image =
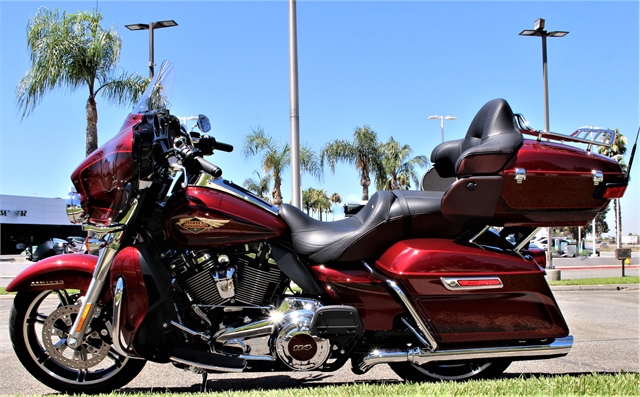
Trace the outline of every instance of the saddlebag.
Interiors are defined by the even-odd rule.
[[[545,271],[531,258],[524,258],[512,253],[484,249],[474,245],[445,239],[414,239],[401,241],[392,246],[376,263],[376,267],[388,277],[400,284],[415,308],[431,329],[436,339],[443,345],[466,343],[473,345],[508,341],[520,343],[539,342],[545,339],[564,337],[568,335],[568,328],[544,277]]]

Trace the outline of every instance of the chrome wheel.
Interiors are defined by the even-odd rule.
[[[83,392],[88,393],[107,392],[120,387],[127,383],[137,375],[144,366],[145,361],[129,359],[120,355],[112,348],[109,329],[111,320],[103,315],[93,319],[86,336],[77,351],[66,346],[66,339],[80,308],[77,302],[77,295],[65,290],[17,294],[12,308],[10,320],[10,331],[13,347],[22,364],[33,376],[48,386],[62,392],[73,393]]]

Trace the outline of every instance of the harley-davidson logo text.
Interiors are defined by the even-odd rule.
[[[204,231],[211,230],[219,228],[223,226],[229,222],[229,220],[204,219],[196,218],[192,218],[190,219],[182,219],[176,223],[176,227],[177,226],[194,234],[200,233]]]

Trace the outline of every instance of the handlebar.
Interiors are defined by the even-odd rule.
[[[222,170],[218,167],[203,158],[204,153],[200,148],[196,148],[186,145],[176,151],[176,152],[183,161],[186,168],[191,172],[202,170],[210,174],[215,177],[220,177],[222,174]]]
[[[207,135],[202,135],[196,145],[196,147],[200,150],[206,155],[212,154],[214,150],[220,150],[226,152],[232,152],[234,148],[232,145],[221,142],[216,141],[216,139],[212,137]]]
[[[200,166],[201,169],[206,172],[210,174],[214,177],[219,177],[222,175],[222,171],[220,168],[201,157],[197,155],[194,159]]]

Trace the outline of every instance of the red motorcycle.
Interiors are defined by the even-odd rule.
[[[71,193],[66,206],[70,219],[100,237],[104,244],[99,256],[71,254],[48,258],[29,267],[12,281],[6,290],[17,291],[10,317],[10,334],[15,352],[26,369],[41,382],[61,392],[104,393],[131,382],[148,361],[167,363],[202,374],[204,387],[208,373],[255,371],[336,371],[350,359],[353,371],[361,375],[377,364],[388,364],[401,378],[414,381],[482,378],[500,375],[512,361],[560,357],[567,354],[574,342],[545,278],[544,252],[527,247],[540,226],[585,225],[613,199],[623,196],[629,180],[616,161],[590,151],[595,145],[608,146],[616,139],[614,131],[583,129],[570,136],[535,131],[500,98],[487,103],[473,119],[465,138],[437,145],[430,158],[434,166],[424,177],[421,191],[378,191],[357,215],[335,222],[318,222],[291,205],[273,206],[241,187],[221,178],[221,170],[202,158],[216,151],[232,152],[233,147],[204,134],[211,128],[205,115],[198,118],[199,132],[189,131],[166,108],[174,68],[165,62],[140,102],[115,137],[89,156],[71,175],[78,193]],[[581,142],[589,146],[585,151],[564,143]]]

